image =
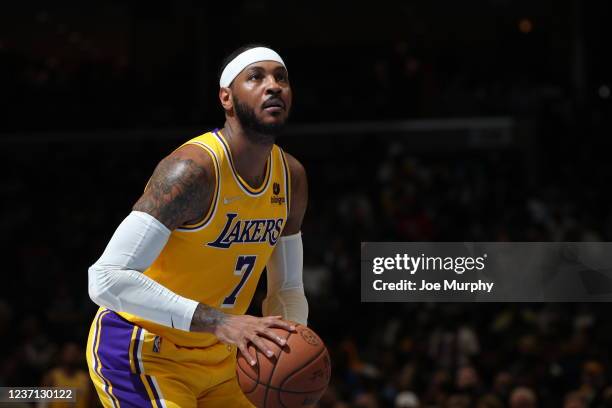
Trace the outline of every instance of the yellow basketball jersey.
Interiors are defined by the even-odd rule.
[[[266,173],[262,185],[255,188],[247,184],[236,171],[229,145],[219,130],[196,137],[185,143],[199,147],[211,157],[214,164],[216,182],[211,206],[203,220],[195,225],[185,225],[173,231],[168,242],[157,259],[144,273],[162,285],[180,295],[217,308],[232,314],[244,314],[251,301],[261,274],[281,234],[287,219],[290,203],[290,176],[286,160],[281,149],[274,144],[266,164]],[[218,341],[214,335],[206,333],[194,333],[166,327],[127,313],[120,313],[122,317],[151,332],[166,338],[177,345],[192,347],[207,347]]]

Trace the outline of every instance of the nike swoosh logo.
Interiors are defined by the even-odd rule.
[[[225,205],[229,204],[241,198],[241,196],[235,196],[233,197],[225,197],[223,201]]]

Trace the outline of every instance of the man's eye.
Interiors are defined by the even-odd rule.
[[[257,73],[250,73],[248,77],[249,80],[256,80],[261,79],[261,74]]]
[[[288,79],[286,75],[284,74],[277,74],[276,76],[276,80],[278,81],[287,82]]]

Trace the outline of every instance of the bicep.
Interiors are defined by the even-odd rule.
[[[199,220],[207,212],[212,196],[212,186],[214,187],[214,175],[209,157],[196,146],[185,146],[162,160],[155,169],[143,194],[134,206],[133,210],[148,213],[164,224],[168,229],[172,230],[186,223]]]
[[[291,190],[290,211],[287,222],[282,234],[284,236],[296,234],[300,231],[304,216],[307,208],[308,198],[308,183],[305,169],[299,161],[292,156],[286,153],[288,163],[291,174]]]

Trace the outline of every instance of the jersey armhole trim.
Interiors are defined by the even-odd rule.
[[[286,160],[284,151],[279,147],[280,154],[282,161],[284,170],[285,186],[286,195],[287,195],[286,202],[287,220],[290,214],[291,194],[291,177],[288,165]]]
[[[200,147],[210,155],[214,163],[215,179],[215,189],[212,201],[207,213],[200,221],[192,224],[184,224],[176,229],[179,231],[188,232],[193,232],[201,229],[207,226],[207,225],[214,216],[218,205],[219,196],[221,180],[220,175],[220,168],[219,161],[214,151],[210,147],[203,143],[198,141],[191,141],[184,144],[187,145],[192,145]]]

